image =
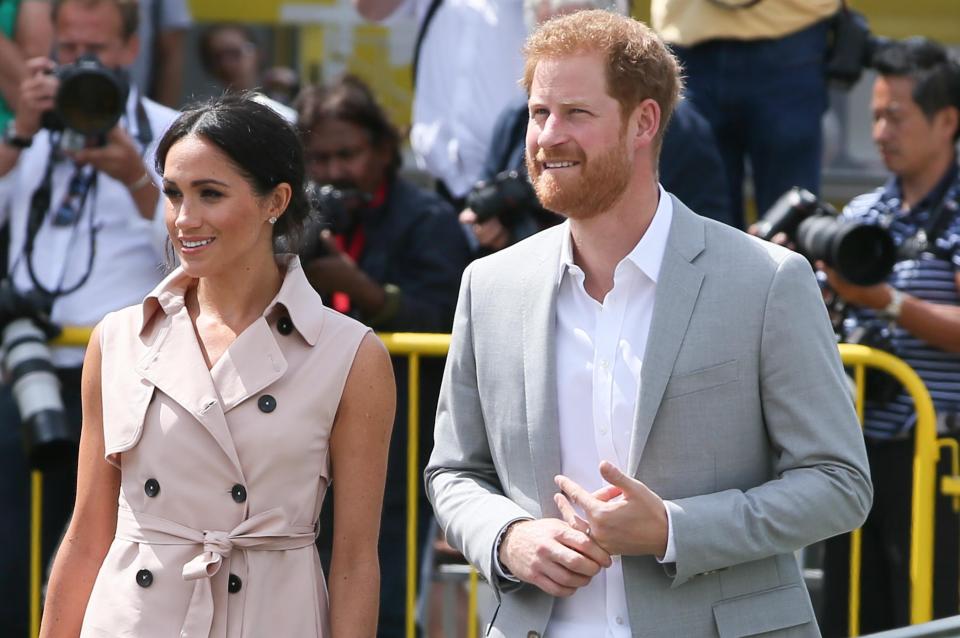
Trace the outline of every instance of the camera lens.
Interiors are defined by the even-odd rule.
[[[805,220],[798,226],[797,241],[800,251],[812,260],[822,260],[837,271],[845,280],[858,285],[872,285],[884,281],[892,270],[896,257],[896,248],[890,235],[880,227],[856,223],[827,215],[818,215]]]

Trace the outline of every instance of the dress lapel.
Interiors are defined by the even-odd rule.
[[[207,369],[186,307],[181,304],[179,308],[166,317],[168,324],[162,331],[157,340],[137,364],[136,369],[139,374],[193,415],[214,438],[241,475],[242,471],[236,449],[224,415],[224,409],[220,401],[210,373]]]
[[[673,197],[673,216],[655,295],[654,307],[641,374],[641,380],[627,467],[631,476],[636,476],[641,457],[690,320],[704,276],[702,270],[692,262],[704,249],[704,222]]]
[[[228,412],[242,402],[265,388],[283,376],[287,368],[287,362],[280,349],[266,318],[260,317],[238,336],[216,363],[210,371],[213,381],[222,401],[224,412]]]
[[[548,244],[525,277],[522,324],[523,373],[529,446],[537,487],[542,516],[560,516],[552,497],[557,490],[553,478],[561,469],[556,378],[556,307],[560,232],[554,232],[557,240]]]

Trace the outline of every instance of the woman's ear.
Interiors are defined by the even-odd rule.
[[[278,218],[284,213],[292,198],[292,188],[288,183],[284,182],[277,185],[267,197],[265,209],[265,218],[273,217]]]

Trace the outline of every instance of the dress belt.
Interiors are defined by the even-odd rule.
[[[202,552],[184,565],[182,572],[184,580],[194,580],[195,584],[187,612],[180,633],[180,638],[208,638],[211,632],[214,610],[213,596],[210,578],[218,572],[224,558],[229,557],[233,548],[245,550],[292,550],[310,546],[315,542],[316,531],[314,526],[286,526],[283,510],[276,508],[258,514],[242,522],[231,531],[197,530],[164,518],[119,507],[116,539],[153,545],[202,545]]]

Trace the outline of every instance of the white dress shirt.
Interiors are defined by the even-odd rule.
[[[655,291],[673,212],[670,196],[660,187],[659,203],[650,226],[633,250],[617,265],[614,275],[614,285],[601,304],[592,298],[584,289],[584,271],[574,263],[569,231],[565,233],[561,252],[556,318],[557,388],[562,473],[592,492],[606,485],[597,468],[604,459],[626,471],[644,355],[653,312]],[[620,556],[615,556],[611,567],[603,570],[570,598],[557,598],[545,635],[551,638],[580,638],[584,636],[629,637],[631,632]],[[665,560],[671,558],[673,547],[669,547]]]
[[[421,46],[412,113],[411,143],[419,167],[444,182],[450,192],[457,197],[465,196],[479,178],[491,140],[496,119],[506,107],[525,94],[517,82],[523,71],[522,47],[527,35],[522,0],[444,0],[434,15]],[[406,0],[390,18],[414,19],[421,24],[431,0]]]
[[[37,278],[48,289],[69,288],[87,272],[90,252],[91,220],[96,232],[95,254],[89,279],[76,291],[55,299],[51,316],[54,322],[68,326],[94,326],[109,312],[139,302],[163,277],[164,246],[167,233],[163,218],[165,198],[160,195],[153,219],[142,218],[127,186],[101,172],[91,188],[76,225],[54,226],[49,221],[63,200],[75,168],[69,158],[55,160],[52,173],[51,208],[37,234],[32,261]],[[16,289],[24,292],[35,287],[28,273],[23,252],[26,234],[26,225],[32,196],[42,180],[50,153],[50,135],[45,129],[34,135],[32,146],[22,152],[15,167],[0,179],[0,223],[10,222],[9,269]],[[160,183],[154,168],[154,155],[158,140],[179,113],[143,98],[144,110],[152,132],[152,142],[143,154],[145,166],[155,183]],[[84,348],[57,348],[52,351],[53,363],[59,367],[76,367],[82,364]],[[122,125],[137,145],[136,91],[131,91]]]

